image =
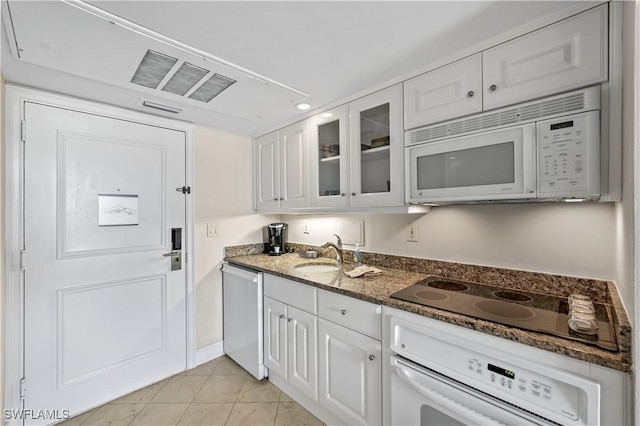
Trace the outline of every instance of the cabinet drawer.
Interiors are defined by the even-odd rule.
[[[267,274],[265,274],[263,279],[264,289],[264,295],[311,313],[317,314],[316,304],[317,296],[317,289],[308,285],[299,283],[286,279]]]
[[[381,306],[335,293],[322,290],[318,290],[318,315],[323,318],[379,340],[381,339]]]

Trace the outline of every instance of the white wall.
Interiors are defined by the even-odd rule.
[[[225,246],[262,242],[262,229],[269,223],[279,221],[279,216],[256,215],[252,209],[252,159],[251,139],[203,127],[197,127],[195,134],[195,252],[196,321],[196,347],[199,349],[218,342],[222,340],[222,287],[220,267],[223,259]],[[217,224],[221,235],[217,237],[207,237],[207,223]]]
[[[337,229],[336,224],[342,220],[364,219],[365,228],[365,243],[362,250],[430,259],[601,279],[614,280],[616,259],[616,226],[615,203],[568,204],[564,203],[547,204],[480,205],[470,206],[444,206],[432,208],[431,212],[425,215],[393,214],[377,214],[333,216],[285,216],[284,220],[290,224],[289,239],[296,242],[318,244],[328,240],[334,241],[332,234]],[[406,226],[413,222],[418,224],[419,242],[406,242]],[[309,229],[309,234],[302,233],[305,222]]]

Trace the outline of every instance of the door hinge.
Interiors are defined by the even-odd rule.
[[[27,388],[26,385],[26,377],[22,377],[20,381],[20,399],[25,399],[26,397]]]
[[[22,142],[26,142],[26,120],[22,120],[21,123],[21,140]]]
[[[190,194],[191,192],[191,187],[189,186],[185,186],[176,188],[177,193],[178,192],[182,192],[184,194]]]
[[[26,250],[21,250],[20,253],[20,267],[21,269],[25,269],[26,267]]]

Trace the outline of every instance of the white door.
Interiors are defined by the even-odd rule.
[[[280,199],[282,208],[296,208],[309,206],[309,187],[308,182],[309,176],[307,152],[308,146],[308,121],[304,120],[279,130],[280,150],[281,163],[280,164]]]
[[[349,105],[350,187],[350,207],[395,206],[405,205],[404,176],[404,144],[402,124],[402,86],[398,84],[353,101]]]
[[[376,425],[381,424],[382,415],[381,408],[382,397],[381,358],[381,342],[325,320],[320,319],[318,324],[319,344],[319,403],[346,424],[361,424]]]
[[[279,178],[279,154],[278,131],[256,138],[254,142],[255,197],[256,209],[260,210],[265,209],[276,209],[280,207]]]
[[[404,95],[405,129],[409,129],[482,111],[482,57],[480,53],[444,66],[411,79],[404,82]]]
[[[186,369],[186,349],[185,269],[171,271],[172,258],[163,256],[172,250],[172,228],[182,229],[182,236],[174,242],[185,248],[185,195],[175,189],[185,185],[185,133],[177,131],[27,102],[25,106],[26,135],[24,171],[24,225],[26,258],[25,281],[25,374],[27,383],[26,406],[31,409],[68,409],[72,415]]]
[[[286,305],[268,297],[264,297],[264,303],[263,307],[264,311],[264,361],[265,365],[272,373],[280,375],[286,380],[287,376],[286,331],[287,326],[286,317]]]
[[[606,81],[608,77],[608,23],[607,4],[592,10],[487,50],[483,52],[483,103],[486,110]]]
[[[287,305],[287,319],[288,323],[287,336],[287,342],[289,350],[288,357],[288,382],[296,388],[315,401],[317,401],[317,334],[317,317],[313,315]]]
[[[310,201],[312,207],[328,207],[345,208],[349,206],[348,187],[348,105],[342,105],[310,118],[309,144],[310,149],[311,196]]]

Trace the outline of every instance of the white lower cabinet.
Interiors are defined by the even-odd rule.
[[[346,328],[320,318],[318,323],[319,339],[319,404],[346,424],[380,425],[382,420],[381,403],[381,342]]]
[[[268,297],[264,297],[264,342],[265,366],[269,368],[269,374],[277,374],[298,391],[315,401],[318,400],[317,365],[317,317],[314,315]]]

